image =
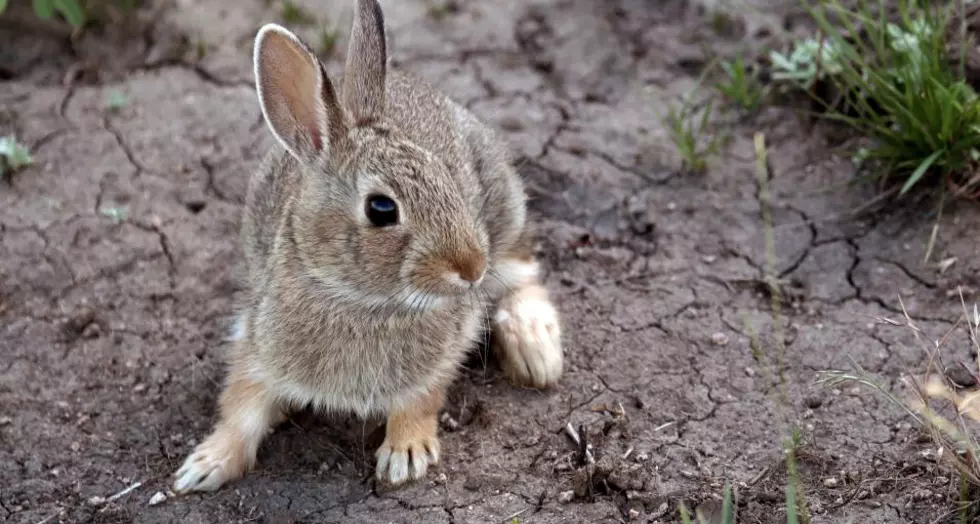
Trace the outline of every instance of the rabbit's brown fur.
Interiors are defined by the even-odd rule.
[[[377,476],[394,484],[421,477],[440,458],[436,419],[457,368],[487,322],[491,323],[505,373],[517,383],[543,387],[556,383],[562,368],[559,318],[538,278],[526,219],[524,189],[497,137],[471,114],[415,77],[388,70],[383,19],[377,0],[358,0],[343,84],[339,97],[320,62],[299,39],[281,27],[267,24],[256,37],[256,82],[266,121],[284,148],[271,154],[249,183],[242,230],[249,288],[238,336],[229,359],[229,373],[215,430],[192,454],[176,474],[175,491],[213,490],[252,467],[260,441],[288,410],[305,406],[387,416],[386,440],[378,451]],[[398,222],[381,227],[369,220],[366,201],[381,193],[397,208]]]

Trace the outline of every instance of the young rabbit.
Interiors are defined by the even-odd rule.
[[[254,60],[257,94],[267,125],[281,145],[251,179],[245,203],[242,232],[249,284],[215,428],[176,472],[173,490],[179,492],[214,490],[253,467],[261,441],[290,409],[346,410],[362,416],[387,415],[386,438],[377,453],[376,477],[393,485],[420,478],[441,456],[436,419],[458,368],[488,322],[492,326],[494,346],[507,376],[518,384],[542,388],[556,383],[563,363],[559,317],[539,279],[526,218],[526,195],[500,141],[469,112],[417,79],[388,69],[384,18],[376,0],[358,0],[341,89],[336,91],[322,64],[302,41],[281,26],[266,24],[255,37]]]

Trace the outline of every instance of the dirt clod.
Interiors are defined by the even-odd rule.
[[[945,369],[945,375],[949,381],[958,387],[963,388],[969,388],[976,387],[978,384],[977,375],[961,363],[948,365]]]
[[[712,334],[711,339],[712,343],[716,346],[723,346],[727,345],[729,341],[729,337],[724,333],[719,332]]]

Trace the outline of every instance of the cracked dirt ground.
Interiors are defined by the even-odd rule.
[[[905,329],[875,319],[900,319],[898,296],[930,338],[946,333],[961,310],[955,288],[977,289],[976,208],[956,205],[943,217],[933,259],[958,259],[945,273],[920,264],[935,217],[928,210],[829,220],[868,201],[870,192],[845,186],[852,166],[828,152],[825,139],[786,109],[770,108],[738,127],[723,156],[705,176],[682,175],[660,119],[670,101],[693,88],[706,48],[722,54],[782,32],[794,14],[773,2],[722,29],[708,9],[684,1],[590,0],[458,2],[458,10],[435,13],[425,1],[385,1],[394,64],[421,74],[494,124],[513,145],[541,224],[541,253],[567,328],[567,373],[556,391],[515,391],[476,355],[452,393],[443,422],[444,462],[423,482],[395,491],[377,490],[369,481],[375,422],[301,415],[284,425],[261,449],[258,470],[223,491],[147,504],[210,426],[222,373],[221,354],[241,271],[237,232],[245,181],[271,143],[251,86],[250,44],[258,25],[278,18],[277,2],[181,0],[144,7],[136,29],[80,38],[70,48],[56,33],[37,33],[9,23],[0,27],[0,134],[13,133],[30,145],[37,161],[0,190],[0,522],[505,522],[676,522],[678,502],[709,507],[726,479],[740,485],[740,522],[784,522],[781,442],[787,418],[804,429],[800,465],[813,522],[914,523],[940,521],[951,510],[957,484],[937,466],[929,445],[893,405],[868,392],[814,384],[817,371],[857,363],[894,388],[903,372],[920,368],[925,355]],[[750,329],[772,349],[770,301],[760,291],[765,241],[752,156],[752,133],[764,130],[771,149],[776,267],[794,299],[784,310],[789,409],[781,412],[750,349]],[[590,476],[562,429],[569,423],[587,433],[597,460]],[[304,3],[319,18],[344,29],[350,21],[349,1]],[[948,345],[947,359],[968,360],[970,346],[957,334]],[[141,486],[112,502],[99,502],[137,482]],[[127,101],[115,112],[105,106],[117,92]],[[296,28],[309,39],[317,38],[315,28]]]

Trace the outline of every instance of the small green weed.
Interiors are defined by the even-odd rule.
[[[0,178],[6,177],[23,168],[33,164],[33,159],[27,147],[21,144],[12,136],[0,137]]]
[[[72,26],[76,28],[82,27],[91,17],[90,9],[96,8],[96,10],[108,8],[118,13],[132,10],[138,5],[138,0],[32,0],[33,9],[36,16],[45,20],[51,19],[57,14]],[[4,13],[9,4],[9,0],[0,0],[0,16]]]
[[[207,55],[208,51],[208,45],[205,41],[201,39],[194,40],[194,52],[197,59],[200,60],[204,59]]]
[[[460,9],[455,0],[439,0],[429,4],[428,14],[433,20],[440,21],[450,15],[457,12]]]
[[[109,93],[106,102],[106,109],[111,112],[117,112],[119,111],[128,105],[129,101],[125,94],[119,91],[114,90]]]
[[[294,25],[312,25],[316,23],[316,18],[304,8],[290,0],[284,0],[281,5],[280,16],[283,22]]]
[[[33,6],[36,15],[43,19],[50,19],[56,12],[62,16],[68,23],[75,27],[78,27],[84,24],[86,19],[86,14],[84,6],[75,0],[33,0]]]
[[[731,15],[720,9],[712,12],[710,21],[710,25],[713,32],[717,34],[723,35],[731,33],[736,23]]]
[[[723,490],[723,501],[720,515],[720,519],[713,521],[721,524],[734,524],[735,520],[735,514],[732,496],[732,491],[730,486],[727,482]],[[682,524],[694,524],[691,518],[690,514],[685,506],[682,503],[679,508]],[[708,524],[709,520],[702,515],[696,512],[696,517],[699,524]]]
[[[755,72],[751,72],[746,65],[743,57],[740,55],[730,62],[722,62],[721,66],[727,78],[715,85],[716,90],[727,99],[744,110],[750,112],[756,110],[760,105],[764,95],[764,90]]]
[[[337,44],[339,37],[339,33],[335,30],[323,28],[320,33],[320,53],[325,56],[332,54]]]
[[[722,135],[710,134],[708,128],[713,111],[713,101],[709,99],[699,118],[696,114],[697,109],[686,100],[679,107],[671,106],[664,121],[668,129],[671,139],[683,161],[683,169],[695,173],[703,173],[707,168],[709,159],[719,152],[722,142]]]
[[[114,224],[119,224],[125,221],[128,214],[128,209],[125,205],[120,207],[106,207],[100,209],[100,213],[111,220]]]

